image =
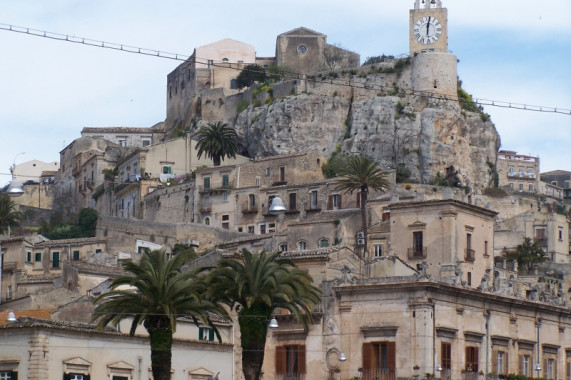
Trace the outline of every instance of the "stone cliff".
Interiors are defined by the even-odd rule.
[[[401,73],[385,73],[382,66],[360,67],[360,72],[348,73],[344,72],[333,79],[324,75],[296,82],[297,94],[273,100],[266,105],[259,101],[236,116],[228,121],[233,122],[238,133],[241,152],[252,157],[261,157],[317,149],[327,156],[337,150],[347,153],[363,153],[377,159],[386,170],[403,164],[411,173],[410,179],[429,184],[438,173],[455,175],[462,186],[481,189],[489,186],[491,182],[491,167],[496,163],[496,154],[500,145],[500,137],[494,126],[483,113],[466,111],[457,100],[446,96],[438,96],[411,90],[410,65],[405,66]]]

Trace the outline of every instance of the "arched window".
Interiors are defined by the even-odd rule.
[[[325,238],[323,238],[319,240],[319,247],[321,248],[328,247],[329,245],[329,240]]]
[[[307,249],[306,245],[306,241],[302,241],[304,240],[297,242],[298,250],[302,251]]]
[[[280,253],[281,252],[286,252],[288,250],[288,246],[287,243],[281,243],[279,246]]]
[[[206,225],[210,225],[210,218],[208,217],[207,216],[204,220],[204,224]]]

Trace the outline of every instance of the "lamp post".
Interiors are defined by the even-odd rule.
[[[20,182],[15,179],[15,173],[14,175],[16,163],[15,165],[17,156],[25,154],[25,151],[14,156],[13,163],[13,164],[10,169],[12,179],[6,191],[7,194],[12,197],[18,197],[24,194],[24,190]]]

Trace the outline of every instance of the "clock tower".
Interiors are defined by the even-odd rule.
[[[416,93],[443,97],[447,99],[457,99],[457,57],[448,51],[447,9],[442,7],[442,0],[415,0],[414,9],[410,9],[410,51],[412,67],[412,88]]]
[[[447,15],[447,9],[442,7],[441,0],[415,0],[414,9],[410,10],[409,34],[410,44],[410,55],[423,51],[448,52]]]

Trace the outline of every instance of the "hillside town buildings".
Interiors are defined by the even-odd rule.
[[[49,185],[54,207],[69,216],[88,206],[99,212],[96,237],[53,241],[37,234],[2,237],[0,281],[0,379],[151,379],[148,340],[142,328],[131,338],[125,323],[100,332],[89,323],[95,297],[106,292],[112,279],[122,273],[121,262],[140,259],[146,250],[163,250],[168,256],[176,244],[187,244],[201,254],[200,261],[212,266],[221,258],[237,258],[241,249],[278,252],[309,272],[323,296],[313,312],[314,322],[307,330],[282,309],[275,312],[279,327],[268,331],[263,379],[339,379],[382,380],[431,378],[472,380],[505,378],[507,374],[554,379],[571,379],[571,240],[568,197],[570,172],[559,171],[540,174],[539,158],[506,150],[494,151],[495,158],[473,153],[486,173],[468,173],[476,169],[447,166],[441,182],[435,183],[426,171],[421,182],[399,177],[397,165],[385,171],[390,187],[383,194],[370,190],[366,207],[367,237],[361,224],[360,193],[339,190],[336,177],[326,178],[321,169],[329,158],[322,149],[228,158],[216,167],[209,158],[198,157],[193,129],[208,122],[238,118],[238,100],[276,101],[264,91],[236,88],[236,76],[246,65],[255,63],[269,71],[272,66],[289,67],[302,77],[274,86],[274,98],[306,94],[307,87],[335,99],[332,83],[306,85],[308,77],[359,66],[359,55],[328,44],[324,34],[302,27],[276,36],[276,57],[256,57],[254,46],[227,38],[195,49],[191,57],[167,76],[167,120],[150,128],[83,128],[81,136],[60,151],[60,166]],[[457,102],[457,59],[448,49],[447,13],[440,0],[416,2],[410,12],[410,78],[398,78],[403,87],[388,97],[400,97],[405,88],[419,97],[434,95],[439,103]],[[172,380],[241,379],[240,334],[236,321],[216,320],[224,339],[215,343],[211,329],[180,319],[173,350]],[[510,256],[527,237],[544,251],[544,263],[522,266]],[[438,130],[450,145],[459,138],[455,123],[449,130]],[[384,82],[393,80],[394,62],[377,73]],[[399,118],[413,119],[414,106],[401,104]],[[391,145],[395,160],[405,162],[403,148]],[[25,194],[19,204],[33,206],[34,194]],[[471,178],[495,178],[498,183],[474,183]],[[274,201],[284,205],[282,213],[269,210]],[[359,120],[349,134],[365,133]],[[356,98],[369,95],[352,88]],[[456,104],[446,112],[461,112]]]

